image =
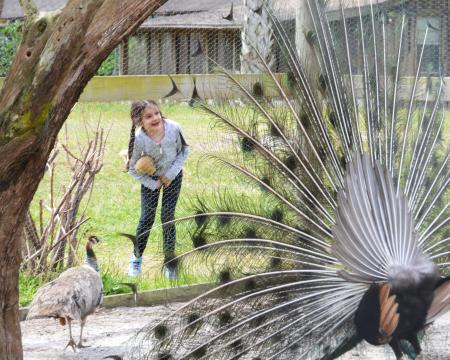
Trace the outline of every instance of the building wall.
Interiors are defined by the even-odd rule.
[[[229,90],[235,88],[229,79],[221,75],[204,74],[195,76],[189,75],[172,75],[174,80],[181,92],[169,98],[164,97],[172,90],[171,79],[166,75],[138,76],[96,76],[91,79],[85,88],[79,100],[81,102],[105,102],[132,101],[138,99],[149,99],[173,101],[189,101],[194,89],[194,78],[199,96],[203,99],[239,99],[241,92]],[[279,93],[274,87],[270,77],[264,78],[264,76],[247,74],[237,74],[237,79],[249,88],[257,81],[263,84],[264,93],[268,96],[279,97]],[[450,104],[450,76],[444,79],[444,90],[442,100],[448,108]],[[354,80],[358,98],[363,99],[362,80],[361,75],[354,75]],[[425,100],[425,95],[426,78],[418,83],[418,100]],[[277,74],[285,90],[289,94],[288,80],[285,74]],[[408,101],[409,92],[405,92],[400,86],[398,99]],[[413,77],[402,79],[401,84],[406,84],[404,89],[410,89]],[[0,90],[5,80],[0,76]],[[435,83],[440,79],[434,78]]]
[[[128,53],[127,59],[123,59],[128,65],[121,68],[128,68],[127,75],[174,74],[203,74],[213,72],[217,64],[233,72],[240,72],[240,61],[239,56],[241,47],[240,36],[240,30],[209,30],[194,29],[174,30],[168,29],[162,30],[156,29],[148,31],[139,32],[128,40],[128,52],[122,50],[121,53]]]
[[[167,97],[172,89],[171,79],[167,75],[135,76],[96,76],[92,78],[84,89],[79,101],[82,102],[104,102],[133,101],[137,99],[152,99],[171,102],[188,102],[191,98],[195,87],[198,95],[203,99],[238,99],[243,94],[236,90],[236,86],[227,76],[216,74],[184,75],[172,75],[172,78],[181,92],[174,95]],[[277,90],[273,87],[271,78],[267,76],[244,74],[237,74],[236,78],[250,90],[255,82],[260,82],[264,90],[264,94],[268,96],[279,96]],[[288,92],[285,76],[280,74],[278,77]],[[0,90],[5,79],[0,77]]]

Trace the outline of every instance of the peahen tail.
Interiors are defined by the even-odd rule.
[[[239,93],[244,105],[237,105],[228,99],[200,105],[216,119],[220,135],[214,142],[218,148],[206,158],[226,174],[222,188],[205,190],[194,204],[192,214],[178,220],[191,230],[193,249],[179,256],[180,277],[199,277],[218,283],[215,288],[184,305],[157,325],[144,328],[138,336],[135,351],[140,357],[153,356],[162,359],[268,359],[335,358],[364,340],[375,345],[390,344],[398,359],[403,353],[401,341],[408,341],[417,353],[421,350],[416,336],[430,320],[428,310],[441,317],[449,308],[448,283],[450,246],[448,219],[449,181],[448,114],[444,99],[445,81],[443,47],[437,40],[445,29],[432,20],[421,22],[418,0],[397,3],[368,1],[351,2],[305,0],[304,5],[310,14],[302,27],[298,26],[295,44],[278,9],[265,6],[261,9],[271,20],[278,53],[282,55],[288,70],[286,74],[277,74],[262,55],[260,60],[265,72],[251,81],[241,81],[239,77],[222,69],[233,94]],[[412,23],[422,27],[415,32],[411,30]]]

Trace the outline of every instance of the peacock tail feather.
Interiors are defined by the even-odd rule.
[[[135,355],[142,358],[154,356],[159,359],[299,359],[303,358],[332,359],[352,348],[364,338],[355,324],[355,314],[370,304],[368,292],[387,283],[400,301],[400,322],[392,337],[402,340],[401,330],[407,315],[401,308],[409,289],[435,285],[438,279],[449,275],[449,175],[448,114],[444,97],[445,86],[443,57],[439,58],[439,67],[429,69],[428,44],[434,44],[437,30],[431,22],[425,26],[415,62],[411,60],[411,24],[416,20],[420,1],[339,1],[304,0],[310,15],[304,34],[310,56],[305,58],[296,47],[283,19],[279,18],[269,5],[265,4],[278,48],[289,70],[286,74],[274,73],[261,55],[265,71],[249,80],[222,69],[230,93],[242,100],[241,105],[224,97],[213,102],[200,102],[200,106],[217,120],[221,138],[210,140],[219,148],[203,160],[214,163],[228,175],[220,188],[206,185],[205,190],[210,196],[193,199],[191,213],[176,221],[189,229],[193,248],[177,257],[180,279],[202,274],[205,280],[217,284],[211,290],[183,305],[156,325],[144,328],[136,338]],[[226,143],[232,152],[222,150],[220,146]],[[238,197],[231,195],[236,189],[242,194]],[[381,302],[375,313],[384,311]],[[431,295],[434,288],[426,289]]]

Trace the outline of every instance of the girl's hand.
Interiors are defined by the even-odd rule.
[[[164,176],[161,176],[159,179],[159,180],[166,189],[171,184],[172,180],[171,181],[168,177]]]
[[[156,185],[156,189],[160,189],[162,185],[162,182],[159,180],[157,180]]]

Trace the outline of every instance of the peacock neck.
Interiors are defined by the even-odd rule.
[[[86,245],[86,263],[96,271],[99,272],[99,268],[96,256],[94,252],[92,246],[92,244],[89,240]]]

